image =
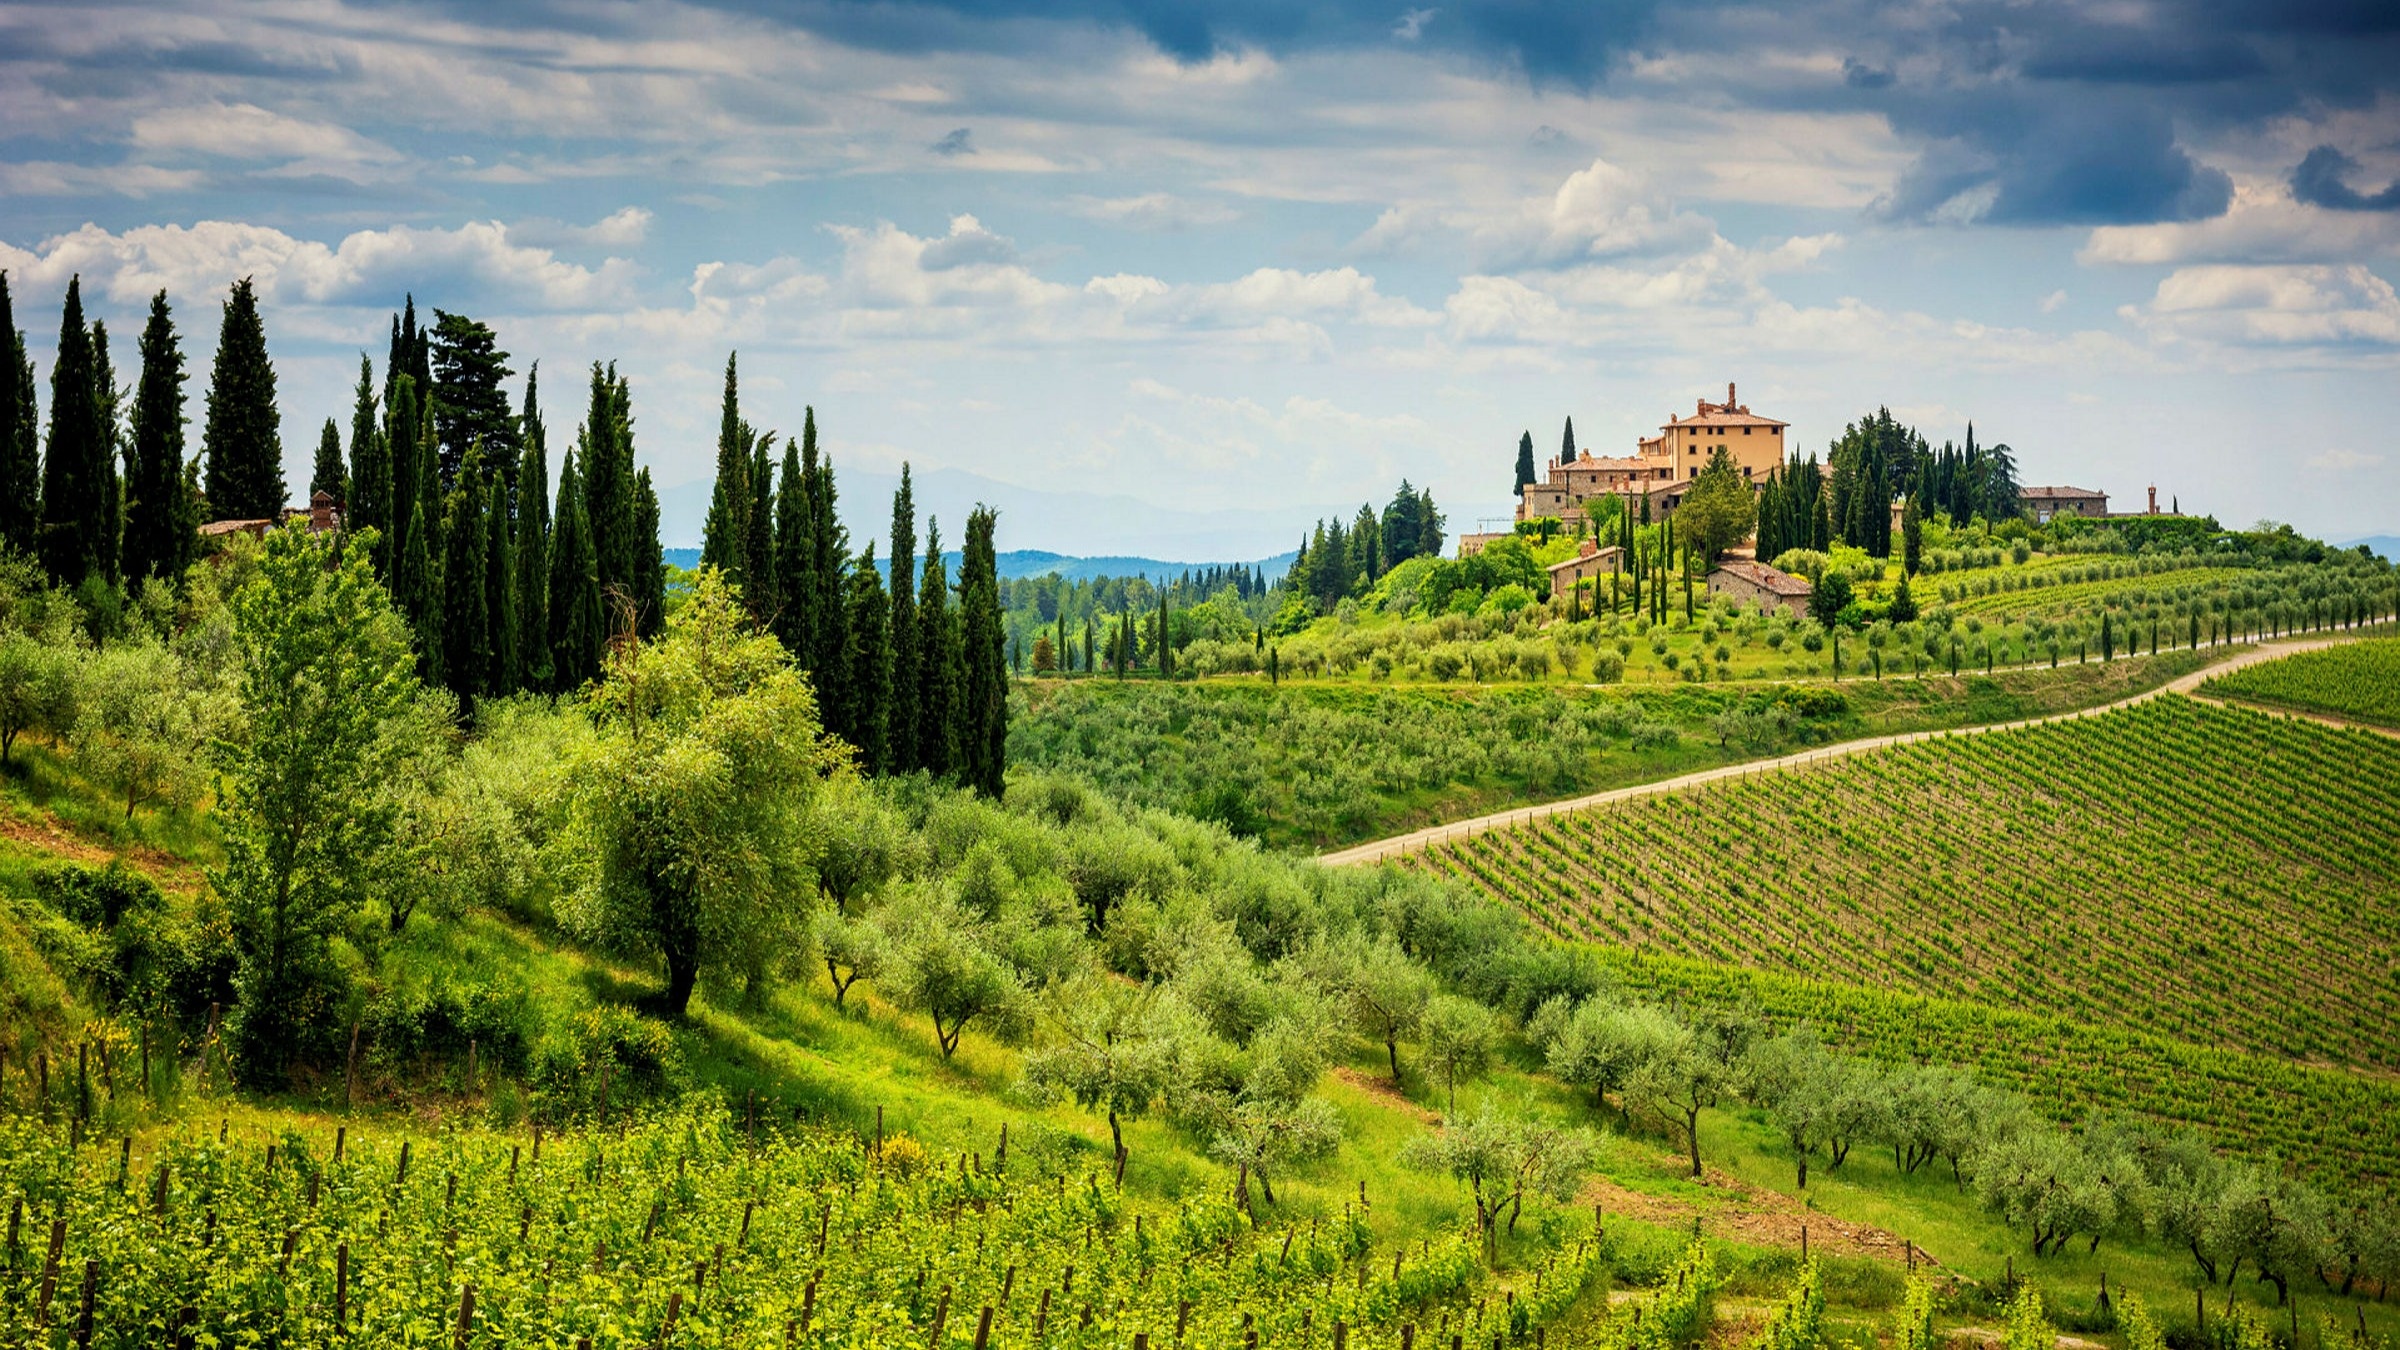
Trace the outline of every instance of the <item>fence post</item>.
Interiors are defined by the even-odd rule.
[[[54,1220],[41,1280],[37,1309],[37,1325],[47,1325],[50,1304],[54,1295],[59,1260],[63,1249],[66,1225],[64,1218]]]
[[[346,1334],[346,1313],[349,1276],[349,1255],[347,1242],[342,1242],[336,1249],[336,1286],[335,1329],[338,1334]]]
[[[88,1350],[93,1330],[94,1308],[99,1266],[97,1259],[87,1258],[82,1286],[80,1308],[75,1336],[75,1343],[79,1350]]]

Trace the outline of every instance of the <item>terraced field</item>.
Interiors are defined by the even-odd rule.
[[[2400,728],[2400,638],[2359,642],[2256,665],[2210,681],[2204,687],[2205,693]]]
[[[2400,916],[2391,902],[2400,859],[2400,742],[2170,697],[2100,716],[2000,733],[1942,738],[1606,810],[1567,815],[1451,841],[1411,860],[1516,904],[1559,935],[1895,992],[1952,996],[2287,1058],[2387,1068],[2400,1063]]]

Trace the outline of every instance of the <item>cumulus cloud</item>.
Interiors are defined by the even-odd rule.
[[[161,288],[180,294],[215,293],[240,277],[253,277],[263,299],[292,304],[382,304],[403,290],[468,292],[536,309],[571,309],[625,303],[636,272],[632,263],[614,258],[593,269],[563,261],[548,250],[515,244],[499,222],[473,222],[450,230],[407,227],[353,232],[332,246],[249,223],[207,220],[190,225],[144,226],[113,233],[91,223],[23,250],[0,243],[0,260],[34,283],[62,285],[74,273],[116,301],[133,302]]]
[[[2197,266],[2178,269],[2160,282],[2152,300],[2124,308],[2124,316],[2161,342],[2280,349],[2400,349],[2400,298],[2392,284],[2359,263],[2346,265]]]
[[[531,218],[510,223],[508,230],[511,241],[533,246],[620,249],[637,247],[647,240],[654,213],[644,206],[625,206],[591,225],[579,226],[545,218]]]
[[[2242,184],[2225,214],[2205,221],[2101,227],[2092,231],[2076,258],[2082,263],[2150,265],[2209,262],[2252,263],[2353,260],[2368,255],[2400,253],[2400,214],[2331,210],[2297,199],[2279,183]]]
[[[1709,219],[1663,205],[1642,177],[1600,158],[1589,165],[1568,176],[1548,199],[1525,202],[1513,218],[1477,226],[1473,233],[1479,257],[1488,270],[1506,270],[1530,266],[1547,266],[1703,245],[1716,233]]]
[[[1068,198],[1068,210],[1082,218],[1141,231],[1170,232],[1227,223],[1239,219],[1241,213],[1220,202],[1196,200],[1160,191],[1122,197],[1100,198],[1080,195]]]
[[[2362,166],[2353,158],[2331,145],[2319,145],[2310,151],[2295,170],[2291,182],[2292,195],[2300,201],[2330,209],[2346,211],[2400,211],[2400,179],[2376,191],[2362,192],[2350,186],[2347,180],[2361,172]]]

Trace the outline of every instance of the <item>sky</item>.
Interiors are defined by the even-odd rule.
[[[1929,438],[2009,443],[2026,481],[2102,488],[2125,510],[2144,493],[2239,524],[2271,518],[2332,539],[2400,531],[2400,11],[2390,0],[1794,0],[1768,5],[1559,0],[1413,6],[1357,0],[849,0],[431,4],[342,0],[0,3],[0,258],[44,383],[66,279],[78,273],[126,376],[149,295],[167,289],[193,370],[193,443],[226,287],[254,278],[279,372],[288,478],[301,487],[322,420],[347,421],[361,351],[378,362],[402,296],[489,322],[520,375],[538,359],[552,446],[570,443],[590,363],[611,360],[632,379],[638,452],[668,496],[668,544],[696,543],[727,355],[738,351],[746,417],[793,434],[811,405],[862,521],[904,461],[952,497],[1002,500],[1001,547],[1233,560],[1284,551],[1317,516],[1387,499],[1402,477],[1434,491],[1455,533],[1508,513],[1517,437],[1611,454],[1728,386],[1814,451],[1882,405]]]

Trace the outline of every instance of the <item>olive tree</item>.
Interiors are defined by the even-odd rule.
[[[1487,1069],[1501,1032],[1498,1019],[1490,1010],[1472,1000],[1450,995],[1435,995],[1427,1004],[1420,1023],[1420,1036],[1428,1070],[1445,1084],[1447,1112],[1455,1112],[1455,1093],[1458,1082],[1481,1076]]]
[[[1703,1174],[1697,1127],[1699,1112],[1716,1104],[1721,1094],[1735,1086],[1736,1076],[1713,1035],[1689,1023],[1676,1022],[1660,1039],[1654,1042],[1628,1078],[1626,1092],[1652,1103],[1661,1113],[1682,1119],[1693,1177]]]
[[[1399,1154],[1402,1165],[1421,1172],[1449,1175],[1469,1186],[1487,1263],[1495,1259],[1499,1220],[1505,1211],[1511,1230],[1529,1192],[1563,1202],[1573,1197],[1591,1168],[1595,1143],[1587,1131],[1565,1129],[1497,1111],[1487,1100],[1471,1118],[1447,1120],[1439,1130],[1410,1139]]]
[[[85,691],[71,734],[78,770],[122,802],[126,819],[142,805],[184,806],[197,799],[206,786],[210,748],[231,713],[229,697],[190,678],[174,652],[157,641],[117,642],[89,657],[83,686]]]
[[[240,654],[236,681],[241,733],[222,742],[220,819],[225,859],[209,878],[228,903],[237,955],[237,1005],[228,1029],[236,1062],[253,1082],[279,1083],[292,1062],[322,1051],[346,982],[327,940],[391,876],[394,806],[382,783],[403,749],[392,730],[416,695],[417,681],[406,628],[371,569],[366,546],[339,546],[294,524],[269,534],[253,575],[231,601]]]
[[[879,959],[877,985],[901,1008],[928,1016],[944,1060],[954,1057],[966,1026],[977,1024],[1004,1044],[1019,1041],[1031,1025],[1030,995],[1022,974],[1012,963],[1005,945],[1011,934],[1005,926],[966,910],[945,894],[921,892],[887,906],[881,917],[884,947]]]
[[[1634,1069],[1648,1056],[1653,1046],[1673,1036],[1674,1024],[1663,1012],[1647,1004],[1620,1008],[1594,998],[1580,1003],[1547,1046],[1546,1064],[1552,1074],[1571,1086],[1591,1088],[1594,1108],[1604,1107],[1606,1091],[1623,1088]],[[1630,1113],[1620,1091],[1621,1117]]]
[[[1316,948],[1306,958],[1321,986],[1338,999],[1356,1033],[1385,1045],[1392,1082],[1400,1082],[1399,1040],[1415,1035],[1433,992],[1433,978],[1390,939],[1372,940],[1362,936]]]
[[[1147,1113],[1167,1089],[1177,1056],[1177,1032],[1154,987],[1136,985],[1096,972],[1058,984],[1044,1004],[1045,1020],[1053,1029],[1052,1040],[1027,1056],[1022,1077],[1035,1099],[1071,1099],[1085,1109],[1104,1113],[1111,1132],[1113,1176],[1121,1186],[1128,1153],[1123,1136],[1123,1122]]]
[[[576,774],[578,825],[596,865],[561,913],[573,930],[618,950],[654,953],[666,968],[663,1011],[681,1017],[704,970],[754,968],[755,953],[798,949],[816,844],[810,816],[828,776],[849,773],[847,752],[822,733],[812,688],[774,637],[756,629],[721,572],[703,568],[660,639],[623,643],[584,698],[600,729]]]

